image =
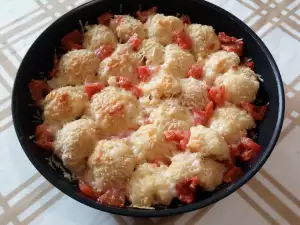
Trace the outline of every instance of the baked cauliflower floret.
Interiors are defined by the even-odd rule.
[[[74,120],[78,117],[82,115],[86,107],[88,106],[89,102],[87,94],[84,92],[82,87],[75,87],[68,86],[52,90],[46,97],[44,103],[44,119],[46,123],[56,125],[61,125],[67,122]]]
[[[251,129],[255,127],[255,122],[253,118],[246,111],[239,108],[232,104],[228,103],[225,106],[215,109],[213,114],[209,122],[208,127],[209,127],[217,131],[220,135],[224,137],[224,138],[228,144],[233,144],[239,141],[242,136],[246,136],[247,129]]]
[[[146,65],[159,65],[163,64],[164,60],[164,56],[165,52],[164,46],[157,42],[153,39],[145,39],[143,42],[139,51],[139,55],[140,54],[144,57],[146,61]]]
[[[138,166],[134,172],[133,172],[132,176],[129,181],[127,187],[127,192],[128,198],[134,207],[149,207],[155,204],[164,204],[168,205],[168,203],[162,202],[158,199],[156,194],[158,190],[157,185],[157,179],[159,179],[166,169],[166,166],[162,166],[158,167],[153,164],[147,163]]]
[[[239,104],[243,101],[252,102],[256,99],[257,92],[259,88],[259,83],[256,75],[250,68],[246,67],[238,67],[238,69],[230,69],[228,72],[221,76],[216,79],[215,84],[217,86],[221,86],[222,84],[225,88],[225,92],[226,100],[231,102],[235,104]]]
[[[220,44],[219,39],[214,30],[213,27],[199,24],[192,24],[187,26],[187,31],[190,36],[192,40],[192,51],[196,59],[200,61],[211,53],[216,51],[220,48]]]
[[[55,77],[48,82],[50,87],[55,88],[70,85],[81,85],[85,82],[90,82],[95,80],[98,68],[100,63],[100,60],[93,52],[83,49],[79,50],[73,50],[68,52],[62,56],[59,62],[58,68],[58,72],[57,72]]]
[[[208,103],[209,102],[208,95],[208,87],[205,82],[196,79],[192,77],[188,78],[180,79],[181,87],[181,91],[180,100],[182,105],[190,109],[195,108],[202,110]]]
[[[172,16],[166,16],[162,14],[156,14],[154,15],[149,17],[145,25],[148,32],[148,37],[153,39],[161,44],[165,46],[172,43],[172,35],[173,31],[178,30],[180,30],[184,28],[184,26],[182,22],[179,18]]]
[[[183,78],[187,76],[188,71],[190,68],[195,62],[193,55],[188,51],[186,50],[181,49],[177,44],[171,44],[165,47],[165,56],[164,63],[162,66],[162,70],[164,70],[168,73],[174,76]]]
[[[64,125],[62,129],[58,131],[54,145],[54,153],[62,159],[63,163],[71,172],[75,173],[83,171],[85,168],[87,159],[92,152],[95,144],[99,135],[98,131],[93,120],[87,119],[80,119],[71,122]]]
[[[142,58],[130,48],[130,46],[126,44],[119,44],[116,49],[111,56],[104,59],[100,64],[98,71],[98,76],[100,81],[108,81],[109,77],[114,76],[122,76],[127,78],[135,84],[138,82],[137,75],[137,66],[141,64]]]
[[[219,160],[229,160],[230,158],[229,150],[227,144],[223,138],[223,137],[218,134],[215,130],[208,128],[205,127],[201,125],[197,125],[199,126],[193,127],[190,130],[190,138],[187,147],[191,152],[197,152],[201,153],[202,156],[210,156]]]
[[[144,118],[147,118],[162,102],[163,101],[159,98],[154,97],[151,95],[147,95],[149,96],[143,96],[139,98],[139,99],[141,114]]]
[[[110,22],[109,26],[115,33],[119,39],[121,43],[127,42],[130,37],[135,34],[137,34],[140,39],[144,39],[146,36],[146,32],[145,32],[143,24],[138,20],[128,15],[116,15]]]
[[[175,96],[179,94],[181,90],[180,82],[179,78],[175,77],[171,74],[165,72],[165,71],[161,70],[158,74],[152,77],[152,79],[148,82],[144,83],[140,83],[139,87],[143,90],[144,95],[148,96],[150,95],[156,98],[166,97],[170,97]]]
[[[132,149],[136,157],[138,162],[142,162],[146,160],[149,162],[155,162],[155,160],[164,162],[168,162],[170,157],[177,151],[176,147],[173,143],[167,142],[164,138],[163,132],[156,128],[156,126],[152,124],[141,126],[138,130],[131,135],[130,140],[132,147]]]
[[[131,150],[128,146],[124,139],[112,139],[110,140],[102,140],[98,142],[96,146],[94,151],[88,160],[88,169],[92,171],[93,179],[92,185],[94,189],[100,192],[105,191],[110,188],[115,187],[119,187],[123,186],[125,187],[128,180],[132,174],[135,166],[135,160]]]
[[[193,119],[191,113],[185,108],[181,106],[177,100],[165,100],[159,107],[150,114],[149,120],[160,130],[189,130],[189,129],[193,124]]]
[[[131,93],[119,88],[113,87],[107,87],[100,92],[94,95],[91,100],[90,107],[87,114],[92,117],[99,128],[101,128],[106,135],[114,135],[122,131],[129,129],[133,129],[137,128],[137,118],[139,110],[139,104],[137,99]]]
[[[87,31],[84,33],[83,48],[93,51],[105,44],[109,44],[114,48],[116,48],[118,41],[112,30],[106,26],[99,24],[100,25],[95,25],[89,26]]]
[[[229,70],[231,67],[239,65],[240,61],[239,57],[234,52],[218,51],[219,52],[212,53],[208,58],[204,65],[204,76],[205,74],[204,80],[206,81],[208,85],[212,85],[216,78]]]

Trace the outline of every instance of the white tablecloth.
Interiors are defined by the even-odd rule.
[[[41,225],[96,225],[155,224],[170,225],[193,224],[230,225],[236,224],[249,225],[282,224],[300,224],[300,149],[299,145],[300,133],[300,34],[300,0],[213,0],[212,2],[231,12],[251,26],[268,46],[275,58],[281,71],[286,93],[286,114],[282,134],[275,150],[263,168],[247,185],[243,186],[240,190],[214,205],[204,209],[173,217],[157,219],[138,219],[112,215],[89,208],[73,200],[56,189],[43,178],[31,164],[21,149],[12,124],[10,105],[13,81],[18,67],[22,58],[32,43],[41,32],[58,17],[85,1],[81,0],[74,1],[70,0],[0,0],[0,128],[0,224],[18,225],[22,224]]]

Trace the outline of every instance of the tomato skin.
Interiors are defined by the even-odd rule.
[[[193,64],[195,65],[192,65],[188,72],[187,77],[194,77],[196,79],[201,79],[203,76],[203,67],[198,64]]]
[[[192,47],[192,41],[190,36],[183,30],[177,30],[172,33],[172,39],[173,43],[174,43],[178,44],[180,48],[185,49],[191,49]]]
[[[246,137],[242,137],[241,139],[241,143],[244,148],[247,149],[254,151],[255,153],[260,151],[261,150],[261,146],[253,141],[251,138]]]
[[[149,16],[156,14],[157,10],[157,7],[155,6],[147,10],[142,11],[140,10],[139,9],[136,13],[137,18],[143,23],[145,23],[147,20]]]
[[[105,44],[103,45],[94,51],[94,54],[99,58],[102,60],[108,57],[113,53],[115,49],[114,48],[111,44]]]
[[[82,49],[82,44],[81,44],[83,40],[83,34],[78,30],[73,30],[73,31],[65,35],[61,40],[61,44],[63,49],[67,52],[73,49]]]
[[[224,104],[226,99],[225,94],[225,87],[223,86],[217,86],[219,87],[214,87],[210,88],[209,92],[209,96],[210,100],[211,100],[218,106],[223,106]]]
[[[136,51],[138,50],[142,42],[142,41],[138,36],[136,33],[134,34],[129,38],[128,42],[133,50]]]
[[[234,166],[228,170],[225,174],[223,178],[223,182],[226,183],[231,183],[235,181],[242,175],[242,171],[241,168]]]
[[[176,130],[167,130],[169,131],[164,131],[164,133],[163,133],[166,140],[172,142],[177,146],[180,151],[185,151],[186,149],[186,147],[189,141],[190,135],[190,131]]]
[[[139,98],[140,97],[143,95],[142,89],[139,88],[132,84],[132,83],[128,78],[120,76],[117,76],[116,79],[117,83],[118,81],[118,86],[125,89],[125,90],[129,91],[134,95]]]
[[[141,80],[143,82],[148,82],[150,79],[151,74],[149,68],[146,66],[138,66],[137,68],[137,72],[139,80]]]
[[[35,134],[36,139],[35,143],[41,148],[48,151],[53,151],[54,134],[52,132],[48,124],[42,123],[44,124],[41,124],[36,127]]]
[[[125,205],[125,203],[126,189],[122,187],[114,187],[110,188],[103,194],[99,197],[98,197],[97,201],[101,204],[113,206],[118,207],[124,207]]]
[[[242,60],[240,64],[242,66],[248,67],[252,70],[254,70],[254,62],[250,59],[245,58],[245,59]]]
[[[32,100],[33,100],[39,104],[43,101],[45,97],[50,91],[50,89],[48,85],[45,81],[41,80],[31,80],[31,81],[28,85],[29,90],[31,95]]]
[[[246,149],[246,150],[242,152],[240,156],[240,160],[245,162],[251,160],[255,155],[256,154],[255,151],[254,151],[250,149]]]
[[[267,104],[263,106],[257,106],[252,104],[248,102],[241,102],[240,104],[242,108],[248,112],[255,120],[259,121],[263,120],[264,117],[267,110],[268,104]]]
[[[191,178],[187,178],[180,182],[176,184],[176,190],[178,197],[179,200],[186,204],[189,204],[193,202],[194,201],[196,188],[198,184],[199,180],[197,176],[195,176]]]
[[[103,83],[85,83],[84,86],[84,90],[87,94],[90,99],[94,94],[95,94],[99,92],[105,88],[107,86]]]
[[[93,199],[97,199],[97,197],[98,197],[96,192],[94,192],[92,188],[83,181],[81,180],[79,180],[78,185],[81,192],[88,197],[92,198]]]
[[[192,111],[194,118],[194,125],[206,125],[210,119],[213,113],[214,107],[214,105],[212,101],[210,101],[207,105],[204,110],[194,109],[192,109]]]
[[[113,14],[108,12],[106,12],[99,16],[97,20],[98,20],[98,24],[107,25],[108,25],[113,16]]]
[[[220,32],[218,36],[221,43],[221,49],[226,51],[229,52],[233,52],[237,54],[237,55],[241,57],[243,55],[244,43],[241,39],[237,39],[237,38],[226,35],[224,32]]]

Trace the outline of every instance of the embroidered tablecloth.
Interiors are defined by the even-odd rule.
[[[73,8],[85,2],[85,0],[0,0],[0,129],[0,225],[21,225],[51,225],[55,224],[64,225],[132,225],[143,224],[180,225],[184,224],[193,225],[199,224],[214,225],[235,225],[300,224],[300,149],[299,145],[300,133],[300,11],[300,0],[215,0],[211,1],[234,14],[248,24],[264,41],[274,56],[281,72],[286,94],[286,111],[283,129],[276,148],[267,162],[256,176],[239,190],[225,199],[209,207],[189,213],[173,217],[163,218],[139,219],[113,215],[92,209],[75,201],[62,193],[45,180],[30,163],[21,148],[12,125],[11,108],[11,95],[14,78],[20,63],[29,47],[41,32],[56,19]]]

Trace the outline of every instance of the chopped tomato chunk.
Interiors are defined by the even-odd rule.
[[[265,113],[267,109],[268,104],[263,106],[257,106],[252,104],[248,102],[241,102],[241,107],[249,113],[255,120],[260,121],[264,119]]]
[[[97,199],[98,202],[105,205],[109,205],[119,207],[124,207],[125,203],[126,189],[121,187],[114,187],[116,188],[111,188],[109,189],[102,195]]]
[[[136,13],[137,18],[143,23],[145,23],[147,20],[149,16],[156,14],[157,10],[157,7],[155,6],[147,10],[142,11],[140,10],[139,9]]]
[[[58,65],[59,61],[56,54],[55,53],[53,63],[53,67],[50,73],[49,74],[50,78],[56,77],[55,76],[58,70]]]
[[[232,37],[227,35],[223,32],[220,32],[219,35],[219,39],[221,43],[221,49],[226,51],[229,52],[233,52],[237,54],[238,56],[242,56],[243,54],[244,43],[243,40]]]
[[[94,94],[95,94],[99,92],[104,89],[106,85],[103,83],[85,83],[84,86],[84,90],[87,94],[90,99]]]
[[[238,167],[234,166],[228,170],[225,174],[223,178],[223,181],[226,183],[230,183],[235,181],[241,176],[242,172],[242,170]]]
[[[118,81],[118,86],[125,89],[125,90],[129,91],[134,95],[137,97],[141,97],[143,94],[141,89],[132,84],[132,83],[128,78],[120,76],[117,76],[116,79],[117,83]]]
[[[219,87],[214,87],[210,88],[209,92],[209,96],[210,100],[211,100],[218,106],[223,106],[225,102],[225,90],[224,86],[217,86]]]
[[[196,79],[201,79],[203,75],[203,67],[198,64],[193,64],[195,65],[192,65],[188,72],[187,77],[194,77]]]
[[[251,68],[249,69],[254,70],[254,61],[253,63],[252,59],[250,59],[246,58],[242,60],[240,64],[242,65],[240,66],[245,66]]]
[[[148,82],[150,80],[151,72],[150,74],[150,69],[146,66],[138,66],[137,68],[137,72],[139,80],[141,80],[143,82]]]
[[[115,116],[121,114],[124,108],[124,105],[120,104],[118,104],[116,105],[110,109],[109,110],[109,115],[111,116]]]
[[[246,149],[248,150],[243,151],[240,156],[241,161],[248,161],[253,157],[254,157],[256,153],[254,153],[256,152],[250,149]]]
[[[92,188],[87,184],[84,181],[80,180],[79,179],[78,185],[81,192],[88,197],[95,199],[97,199],[97,197],[98,197],[96,192],[94,192]]]
[[[94,51],[94,54],[102,60],[110,56],[114,51],[114,47],[110,44],[105,44],[103,45]]]
[[[28,87],[30,91],[32,99],[38,103],[42,103],[40,102],[43,101],[45,97],[50,91],[50,89],[48,85],[45,81],[41,80],[32,80],[28,85]]]
[[[197,176],[191,178],[187,178],[180,182],[176,184],[176,190],[178,197],[178,199],[184,203],[189,204],[193,202],[194,201],[196,188],[198,184],[199,180]]]
[[[129,38],[128,42],[133,50],[136,51],[138,50],[142,42],[142,41],[138,36],[136,33],[134,34]]]
[[[62,47],[66,52],[71,50],[74,49],[82,49],[82,45],[83,35],[79,30],[74,30],[66,35],[61,39],[61,43]]]
[[[194,118],[194,124],[197,125],[204,125],[208,122],[211,117],[213,113],[214,108],[213,110],[214,105],[212,101],[208,103],[204,110],[194,109],[192,111]]]
[[[189,16],[187,15],[182,15],[180,18],[181,21],[185,24],[191,24],[191,21]]]
[[[173,142],[181,151],[185,151],[186,149],[186,147],[189,141],[190,135],[190,131],[176,130],[167,130],[169,131],[165,131],[164,134],[166,140],[169,141]]]
[[[50,128],[47,124],[41,124],[37,126],[35,132],[36,141],[35,143],[40,147],[46,150],[50,151],[54,150],[53,149],[54,136],[53,133]]]
[[[241,152],[244,150],[243,146],[239,143],[240,144],[231,145],[229,146],[230,152],[232,158],[236,158],[236,157],[240,156]]]
[[[98,24],[107,25],[108,25],[113,16],[113,14],[108,12],[107,12],[105,13],[104,13],[98,17]]]
[[[183,30],[177,30],[172,33],[172,37],[173,43],[175,43],[179,45],[182,49],[191,49],[192,47],[192,41],[189,35],[182,29]]]
[[[246,149],[253,150],[255,152],[259,152],[261,150],[261,146],[253,141],[251,138],[246,137],[242,137],[241,139],[241,143],[244,148]]]

